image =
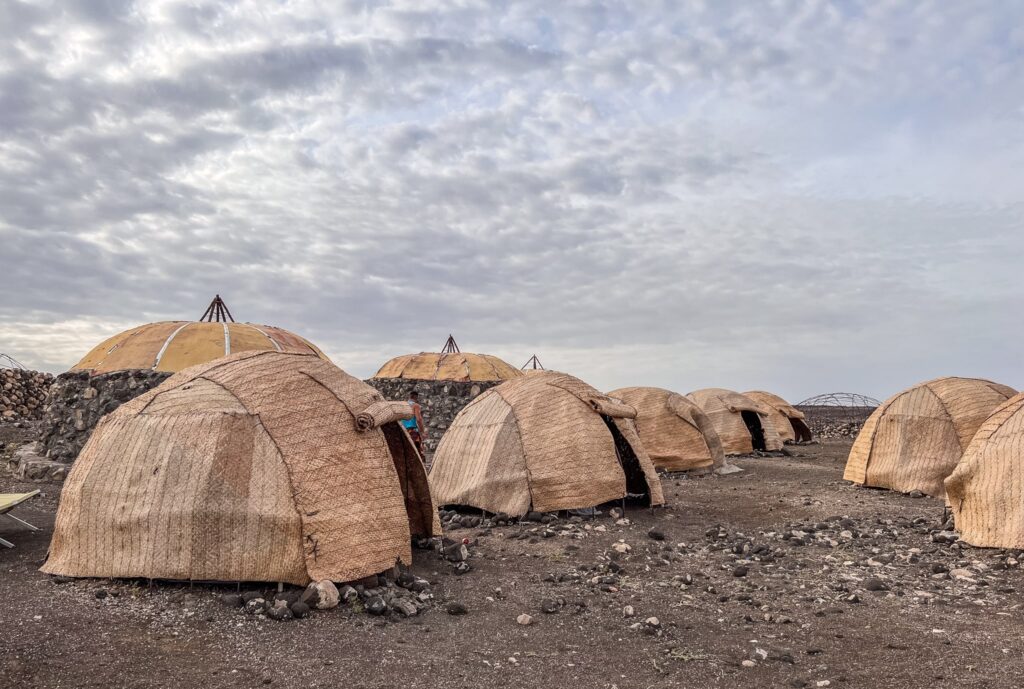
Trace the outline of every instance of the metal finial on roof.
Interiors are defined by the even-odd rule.
[[[235,322],[229,310],[219,294],[217,294],[206,310],[203,315],[199,320],[210,322]]]
[[[27,368],[12,357],[4,353],[0,353],[0,368],[13,368],[25,370]]]
[[[445,354],[460,353],[460,350],[452,335],[450,334],[444,346],[441,351],[441,354]]]
[[[544,366],[541,363],[535,353],[521,368],[521,370],[531,369],[534,370],[545,370]]]

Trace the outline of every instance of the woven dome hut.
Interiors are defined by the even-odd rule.
[[[218,294],[199,321],[167,321],[144,324],[117,334],[96,346],[71,368],[72,371],[89,371],[92,375],[132,369],[146,369],[173,373],[189,367],[242,351],[272,351],[313,354],[326,359],[325,355],[314,345],[298,335],[277,327],[234,322]]]
[[[187,369],[104,417],[74,465],[63,488],[45,572],[65,576],[306,583],[313,580],[351,581],[411,561],[411,537],[441,533],[422,461],[397,419],[409,416],[409,405],[385,401],[375,390],[316,356],[273,352],[247,352]]]
[[[979,428],[952,473],[944,482],[947,498],[953,510],[954,520],[962,540],[974,546],[1019,549],[1024,548],[1024,448],[1024,394],[1018,394],[1000,405]]]
[[[951,474],[980,426],[997,407],[1016,394],[1012,388],[981,379],[948,377],[933,380],[914,386],[888,399],[868,418],[851,449],[844,473],[844,479],[863,485],[907,492],[917,490],[935,497],[944,495],[943,480]]]
[[[383,365],[368,383],[380,391],[387,399],[406,400],[414,390],[418,393],[424,422],[427,427],[423,445],[428,459],[432,456],[440,439],[461,409],[472,399],[489,388],[523,376],[524,372],[495,356],[462,352],[450,334],[441,352],[424,352],[396,357]]]
[[[726,455],[750,454],[755,450],[773,451],[782,449],[783,443],[772,421],[769,410],[749,397],[733,391],[717,388],[708,388],[689,393],[687,397],[699,405],[711,420],[720,438]]]
[[[461,411],[439,444],[430,472],[431,487],[438,505],[470,506],[493,512],[521,516],[532,510],[545,511],[587,508],[631,495],[642,496],[647,505],[660,505],[664,502],[660,481],[631,420],[637,415],[634,408],[612,399],[571,375],[546,371],[539,371],[490,389],[478,396]]]
[[[124,402],[152,389],[180,370],[242,351],[270,351],[311,354],[327,359],[316,346],[299,336],[278,327],[236,322],[221,297],[217,295],[197,321],[169,321],[144,324],[118,334],[97,345],[67,372],[58,376],[44,423],[43,445],[49,458],[70,463],[78,455],[99,419]]]
[[[760,404],[768,411],[776,430],[783,442],[804,442],[812,440],[812,435],[809,427],[805,420],[805,414],[796,408],[781,397],[772,393],[763,391],[749,391],[742,394]]]
[[[643,445],[656,468],[670,472],[719,467],[724,464],[724,452],[721,441],[709,418],[698,405],[686,397],[664,389],[652,387],[627,387],[608,392],[609,396],[635,408],[637,412],[635,423]]]
[[[424,352],[396,357],[385,363],[373,377],[377,379],[396,379],[424,381],[481,382],[493,382],[509,380],[523,375],[521,371],[497,357],[485,354],[467,353],[461,352],[451,335],[440,352]]]

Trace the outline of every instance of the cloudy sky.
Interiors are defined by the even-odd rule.
[[[280,325],[311,338],[352,374],[367,376],[392,355],[440,348],[450,331],[465,351],[489,351],[519,366],[535,351],[546,366],[574,373],[603,389],[645,383],[685,391],[707,386],[772,389],[794,400],[840,389],[882,397],[917,381],[941,375],[979,375],[1022,388],[1024,246],[1024,2],[863,0],[483,2],[228,1],[0,0],[0,349],[32,367],[61,372],[104,337],[144,321],[197,318],[217,291],[239,319]]]

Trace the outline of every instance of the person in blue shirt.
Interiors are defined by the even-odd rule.
[[[408,403],[412,408],[414,416],[408,419],[404,419],[400,422],[409,434],[422,458],[423,455],[423,441],[425,440],[426,430],[422,415],[422,408],[418,401],[418,392],[414,390],[409,393]]]

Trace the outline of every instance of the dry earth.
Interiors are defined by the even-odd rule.
[[[373,617],[342,606],[301,620],[275,621],[223,605],[219,596],[236,588],[101,581],[56,582],[36,571],[45,555],[58,497],[54,488],[20,512],[45,530],[35,535],[0,523],[0,534],[19,545],[0,556],[0,687],[408,687],[806,687],[1019,687],[1024,681],[1024,574],[1016,568],[1018,553],[973,549],[945,543],[947,532],[931,533],[943,522],[941,501],[850,487],[840,479],[849,442],[832,441],[793,449],[795,456],[738,459],[744,474],[666,481],[669,509],[626,508],[626,524],[604,515],[592,521],[454,529],[449,536],[473,539],[470,573],[460,576],[433,551],[416,551],[415,573],[432,581],[433,607],[415,617]],[[469,614],[457,616],[445,612],[450,602],[464,603]],[[0,491],[32,489],[0,477]],[[524,627],[515,620],[525,612],[534,620]]]

